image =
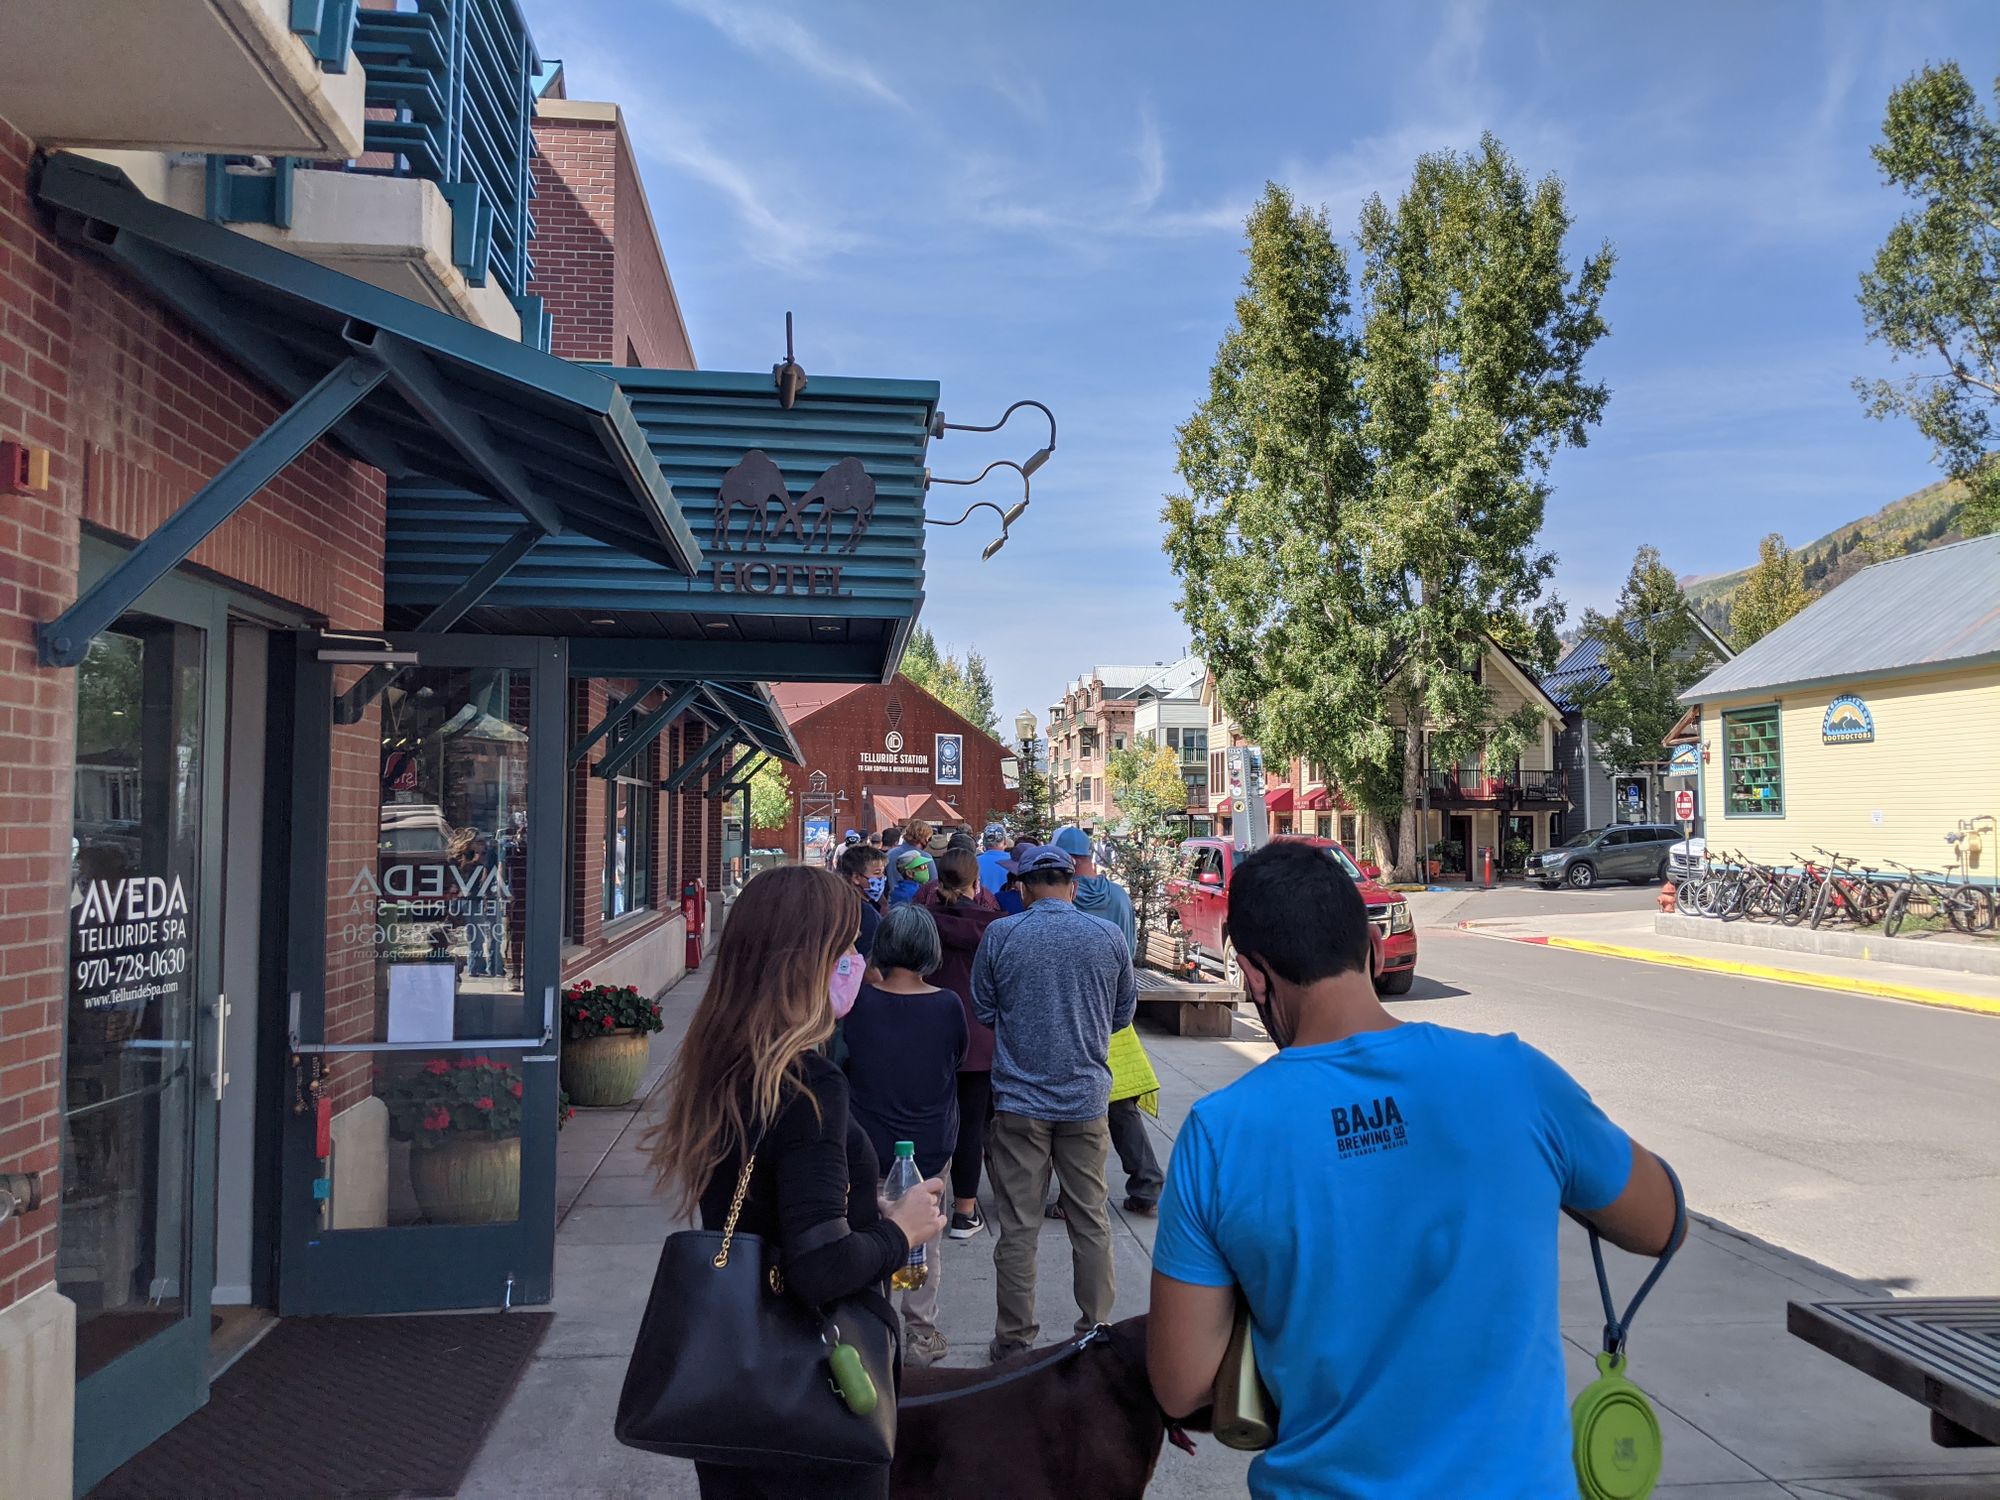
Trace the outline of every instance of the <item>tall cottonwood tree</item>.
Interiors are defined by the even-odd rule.
[[[1657,547],[1641,545],[1612,615],[1586,610],[1582,633],[1600,644],[1605,672],[1601,683],[1580,703],[1593,728],[1593,747],[1603,761],[1617,771],[1630,773],[1665,759],[1663,743],[1685,711],[1678,696],[1703,676],[1715,658],[1672,571],[1665,566]]]
[[[1804,580],[1803,559],[1788,547],[1780,533],[1767,534],[1759,543],[1759,560],[1732,601],[1729,614],[1730,644],[1740,652],[1800,612],[1812,601],[1813,594]]]
[[[1326,218],[1271,183],[1247,220],[1248,269],[1202,403],[1179,431],[1178,469],[1186,490],[1167,499],[1165,549],[1182,581],[1181,611],[1231,713],[1273,760],[1298,755],[1333,769],[1349,801],[1375,814],[1377,861],[1407,876],[1414,868],[1421,765],[1397,724],[1428,725],[1434,759],[1516,752],[1534,730],[1521,715],[1499,717],[1478,668],[1488,634],[1550,656],[1562,606],[1547,593],[1555,558],[1537,545],[1555,452],[1584,443],[1608,396],[1583,376],[1583,357],[1606,331],[1600,308],[1614,260],[1607,245],[1572,268],[1564,251],[1571,222],[1557,178],[1532,183],[1490,134],[1474,152],[1424,155],[1394,210],[1372,197],[1360,214],[1360,300]]]
[[[1948,62],[1923,69],[1890,95],[1881,140],[1872,153],[1888,184],[1902,191],[1914,205],[1893,227],[1862,282],[1860,301],[1870,338],[1886,344],[1896,360],[1915,360],[1929,367],[1898,382],[1857,379],[1856,386],[1873,416],[1908,415],[1928,440],[1947,473],[1967,486],[1958,522],[1969,536],[2000,530],[2000,314],[2000,128],[1956,63]]]

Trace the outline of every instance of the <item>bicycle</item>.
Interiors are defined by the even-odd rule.
[[[1944,918],[1954,930],[1971,933],[1982,918],[1985,907],[1984,895],[1972,887],[1926,872],[1921,872],[1898,861],[1888,860],[1888,864],[1904,871],[1904,877],[1883,920],[1884,935],[1893,937],[1900,931],[1913,905],[1927,905],[1930,915]]]
[[[1861,927],[1877,925],[1885,917],[1892,898],[1884,885],[1874,879],[1877,867],[1862,866],[1852,860],[1844,861],[1838,854],[1818,846],[1813,847],[1830,861],[1827,873],[1820,885],[1810,918],[1810,926],[1817,930],[1836,906],[1848,920]],[[1859,870],[1861,879],[1857,880],[1851,876],[1851,870]]]
[[[1677,889],[1677,907],[1697,916],[1705,917],[1712,916],[1718,878],[1713,854],[1705,850],[1701,856],[1701,865],[1697,872],[1681,883]]]
[[[1972,859],[1970,847],[1975,837],[1984,835],[2000,843],[2000,822],[1991,814],[1958,821],[1957,831],[1944,836],[1954,855],[1953,868],[1959,882],[1977,897],[1979,910],[1974,915],[1975,925],[1966,931],[1991,932],[2000,920],[2000,887],[1985,890],[1975,884],[1971,869]]]
[[[1827,876],[1816,863],[1794,851],[1794,858],[1800,865],[1800,871],[1792,880],[1778,914],[1778,920],[1787,926],[1795,926],[1812,914],[1818,905],[1821,889]]]

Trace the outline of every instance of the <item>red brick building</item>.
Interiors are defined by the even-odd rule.
[[[552,97],[516,5],[452,0],[480,14],[511,89],[465,90],[460,52],[417,52],[437,99],[493,115],[410,133],[390,93],[429,14],[366,5],[346,37],[280,30],[206,57],[201,109],[157,57],[185,55],[186,7],[130,7],[120,18],[133,67],[113,86],[66,12],[29,9],[0,53],[0,921],[0,1292],[0,1497],[68,1500],[185,1418],[270,1317],[545,1303],[552,1294],[560,987],[580,977],[661,991],[685,964],[684,885],[723,886],[725,821],[753,759],[799,753],[763,684],[780,676],[880,681],[921,599],[923,475],[936,383],[823,376],[784,406],[768,372],[699,372],[617,109]],[[718,581],[752,525],[717,498],[752,450],[799,518],[830,463],[861,468],[874,530],[853,536],[845,585],[764,537],[797,587],[759,595]],[[508,1159],[473,1212],[426,1195],[409,1110],[424,1073],[451,1061],[489,1069],[516,1118],[450,1124],[453,1140]],[[910,692],[910,736],[964,735],[959,782],[975,823],[999,794],[990,741]],[[450,132],[483,131],[476,184],[423,152]],[[216,0],[216,14],[265,29],[283,8]],[[884,796],[919,785],[902,770],[881,775]]]
[[[1003,775],[1002,761],[1014,752],[900,673],[888,684],[779,684],[772,693],[802,751],[799,763],[784,768],[793,803],[783,830],[762,830],[755,836],[762,847],[779,846],[793,859],[813,858],[826,852],[817,840],[808,848],[808,828],[821,824],[835,848],[847,830],[880,831],[917,816],[938,825],[963,822],[974,831],[1012,811],[1020,796]]]

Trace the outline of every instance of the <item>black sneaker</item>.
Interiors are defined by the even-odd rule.
[[[952,1214],[948,1231],[948,1238],[955,1240],[963,1240],[970,1239],[985,1229],[985,1221],[976,1203],[970,1214],[956,1212]]]

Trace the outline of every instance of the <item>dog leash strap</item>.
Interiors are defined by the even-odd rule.
[[[1108,1341],[1111,1332],[1107,1325],[1100,1324],[1087,1332],[1077,1336],[1053,1356],[978,1385],[936,1392],[921,1396],[900,1398],[897,1404],[900,1411],[917,1409],[990,1392],[1062,1364],[1097,1342]]]
[[[1659,1257],[1620,1317],[1613,1302],[1599,1234],[1594,1226],[1589,1229],[1590,1246],[1605,1316],[1604,1351],[1622,1360],[1631,1324],[1644,1300],[1666,1269],[1682,1243],[1686,1226],[1686,1206],[1682,1185],[1672,1167],[1662,1159],[1656,1158],[1666,1173],[1674,1194],[1676,1209],[1675,1223],[1667,1251]]]

